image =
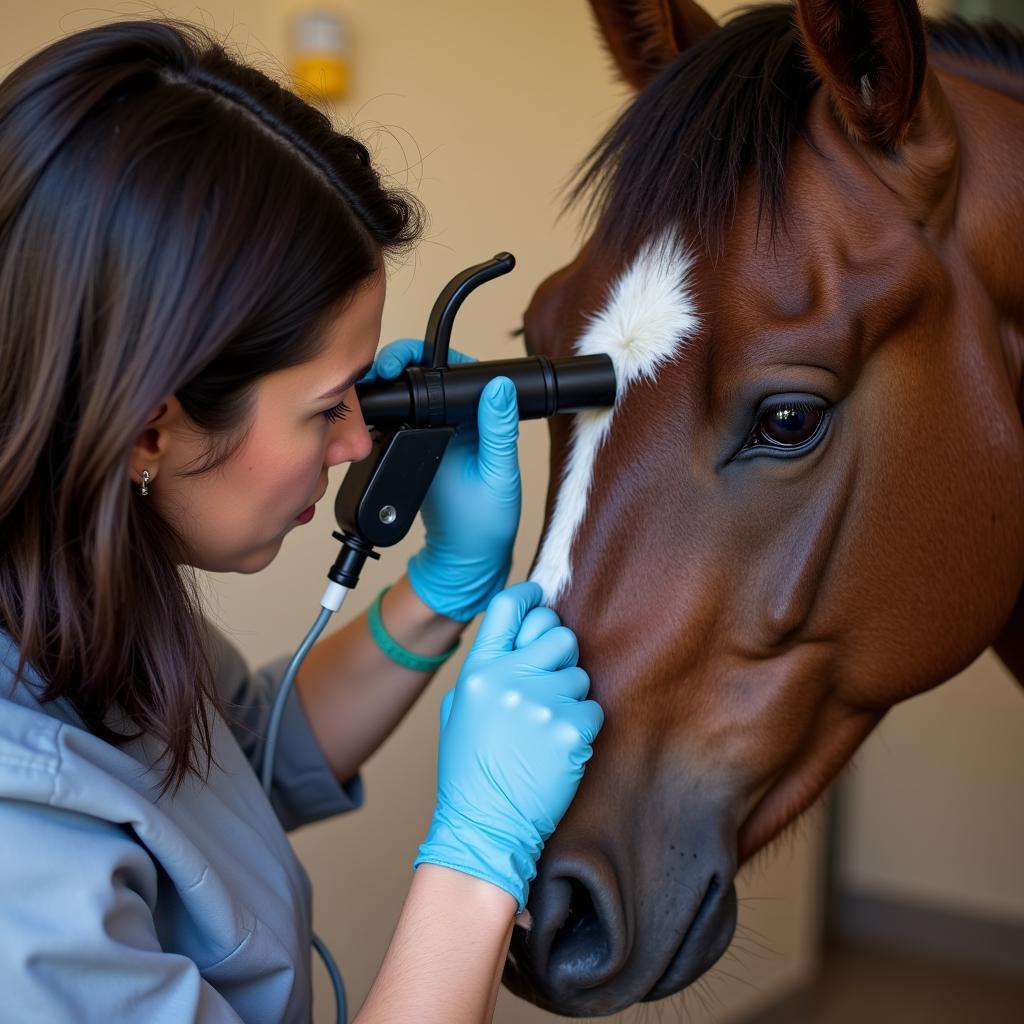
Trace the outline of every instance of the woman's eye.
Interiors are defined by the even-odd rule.
[[[351,408],[346,402],[342,401],[330,409],[324,411],[323,414],[330,422],[336,422],[345,418],[346,414],[351,412]]]
[[[824,434],[830,414],[829,407],[802,400],[781,400],[762,408],[752,431],[741,452],[757,449],[780,452],[795,452],[805,450]]]

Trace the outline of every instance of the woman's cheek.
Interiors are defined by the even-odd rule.
[[[303,454],[302,460],[296,460],[298,464],[296,474],[297,482],[301,481],[304,490],[300,490],[302,495],[311,499],[317,496],[320,490],[320,482],[324,474],[324,466],[325,450],[322,442],[309,447]]]
[[[274,488],[276,494],[270,497],[295,507],[296,514],[302,510],[298,503],[314,499],[319,493],[319,483],[323,469],[323,437],[306,438],[275,452],[275,460],[280,472],[274,475],[278,485]]]

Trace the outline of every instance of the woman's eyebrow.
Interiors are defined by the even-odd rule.
[[[339,396],[349,389],[372,369],[373,363],[372,361],[360,369],[343,382],[318,397],[315,401],[320,401],[325,400]]]

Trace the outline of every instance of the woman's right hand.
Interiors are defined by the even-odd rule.
[[[573,631],[561,625],[556,612],[540,605],[544,593],[538,584],[523,581],[498,593],[489,604],[455,686],[442,701],[438,767],[438,796],[432,824],[413,867],[427,862],[459,870],[491,882],[514,895],[522,912],[540,852],[574,797],[604,715],[598,703],[585,699],[590,679],[578,665],[578,646]]]

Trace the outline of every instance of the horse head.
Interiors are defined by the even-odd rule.
[[[592,231],[575,260],[540,285],[525,316],[527,350],[554,356],[608,352],[621,385],[615,407],[550,422],[552,452],[546,526],[532,574],[573,631],[607,721],[576,799],[545,851],[530,896],[532,927],[516,931],[504,980],[512,990],[557,1013],[600,1015],[678,992],[710,967],[729,945],[736,920],[735,871],[812,804],[891,705],[952,677],[1008,629],[1024,579],[1024,434],[1021,423],[1024,346],[1024,75],[1019,38],[1005,44],[1002,65],[965,26],[925,28],[914,0],[810,1],[753,8],[722,26],[687,0],[591,1],[613,57],[638,94],[584,163],[576,192],[590,203]]]

